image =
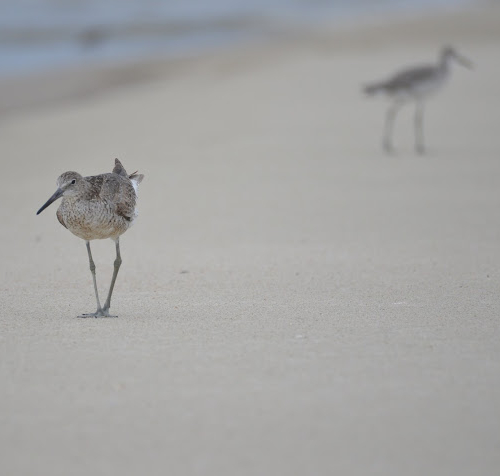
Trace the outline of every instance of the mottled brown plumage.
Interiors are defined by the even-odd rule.
[[[136,216],[136,204],[137,196],[132,181],[128,176],[115,173],[116,172],[87,177],[82,177],[75,172],[66,172],[59,177],[57,182],[58,188],[62,189],[66,186],[65,193],[57,212],[57,216],[61,224],[70,230],[75,235],[85,240],[116,238],[125,232],[132,224]],[[141,181],[134,178],[137,184]]]
[[[98,309],[95,314],[85,315],[81,317],[93,316],[97,317],[109,316],[109,311],[111,296],[121,260],[119,248],[119,237],[133,224],[137,214],[136,206],[138,186],[144,176],[136,173],[129,175],[119,160],[115,158],[115,165],[112,172],[83,178],[79,173],[71,171],[64,173],[57,178],[57,190],[53,195],[40,209],[37,214],[41,212],[58,198],[62,197],[62,201],[56,213],[58,219],[61,224],[75,235],[86,241],[91,271],[93,276]],[[117,259],[108,297],[102,309],[100,305],[97,290],[95,275],[95,268],[90,250],[90,241],[96,239],[104,239],[111,238],[116,242]]]

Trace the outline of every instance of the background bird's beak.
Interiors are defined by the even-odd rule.
[[[457,61],[459,63],[469,69],[472,69],[473,67],[473,63],[468,59],[463,56],[456,53],[454,54],[455,58]]]
[[[37,215],[39,214],[52,203],[56,200],[62,196],[63,192],[60,188],[58,188],[55,193],[51,196],[43,206],[38,210]]]

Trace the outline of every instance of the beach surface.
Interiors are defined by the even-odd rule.
[[[65,73],[0,83],[0,141],[2,145],[0,313],[0,473],[7,475],[313,475],[495,475],[500,465],[500,123],[500,8],[492,6],[382,22],[377,21],[353,28],[280,33],[274,40],[190,59]],[[111,310],[119,319],[76,319],[77,314],[96,310],[85,244],[58,224],[55,204],[38,216],[34,214],[55,190],[56,176],[69,169],[89,176],[110,171],[117,156],[129,172],[143,172],[137,223],[121,239],[122,262]],[[395,131],[396,154],[387,157],[380,147],[385,102],[362,95],[361,86],[411,64],[434,61],[441,45],[450,43],[475,63],[473,72],[457,66],[447,87],[428,104],[425,124],[428,153],[422,157],[413,153],[413,107],[402,110]],[[105,296],[112,272],[115,245],[108,240],[92,242],[100,293]]]

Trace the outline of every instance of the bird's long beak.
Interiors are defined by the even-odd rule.
[[[47,201],[37,212],[36,214],[38,215],[46,208],[52,203],[62,196],[63,192],[59,187],[56,191]]]
[[[459,54],[455,53],[455,58],[459,64],[469,69],[473,69],[473,65],[472,61],[471,61],[465,57]]]

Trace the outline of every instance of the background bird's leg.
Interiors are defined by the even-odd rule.
[[[108,295],[103,309],[106,314],[109,311],[111,299],[112,294],[116,279],[118,272],[122,262],[121,255],[120,256],[119,238],[117,238],[115,242],[116,244],[116,258],[114,262],[114,270],[110,287]]]
[[[97,305],[97,309],[96,313],[102,313],[102,310],[101,305],[99,299],[97,286],[95,268],[96,270],[95,264],[92,257],[90,246],[90,242],[86,240],[86,245],[88,253],[90,268],[92,274],[95,293]]]
[[[384,128],[383,147],[385,151],[389,153],[393,151],[392,140],[393,131],[395,119],[397,113],[400,107],[400,102],[396,102],[391,105],[387,111],[386,115]]]
[[[415,125],[415,148],[418,154],[422,154],[425,152],[424,139],[423,125],[424,109],[424,103],[421,101],[417,101],[416,105],[414,121]]]

